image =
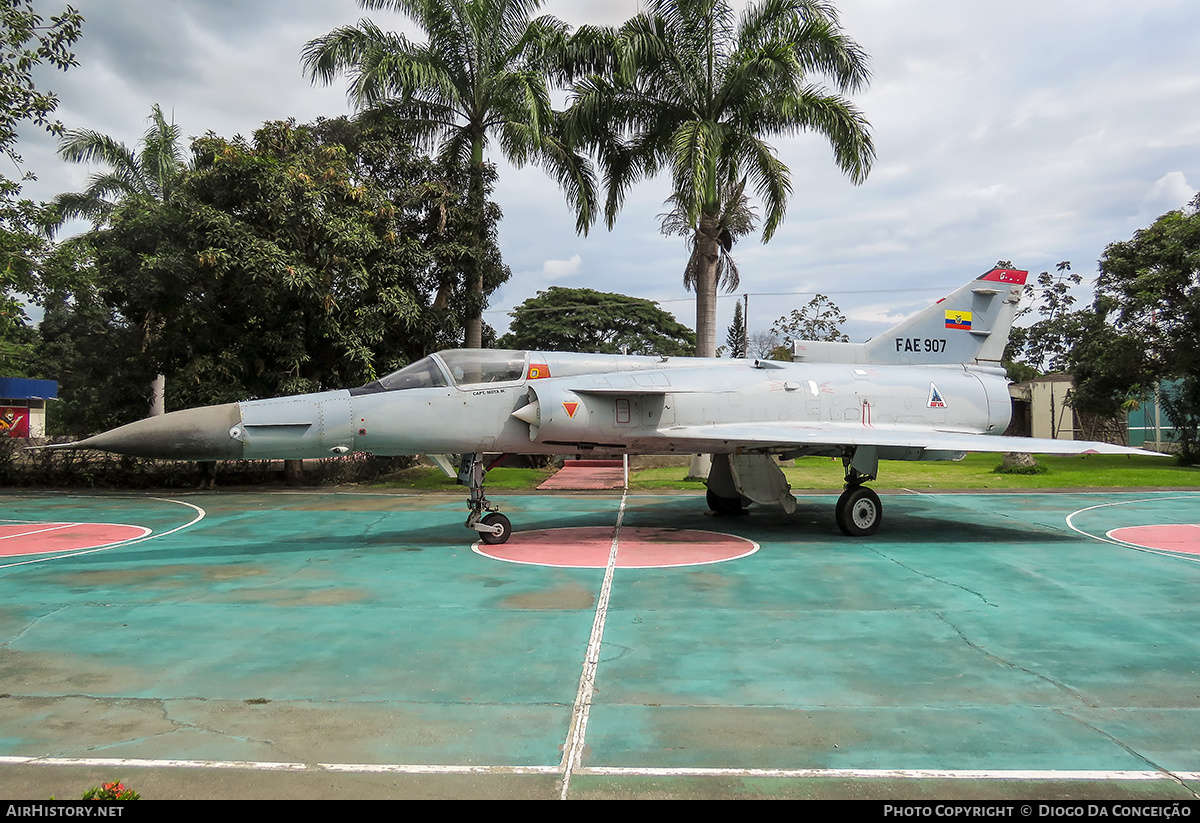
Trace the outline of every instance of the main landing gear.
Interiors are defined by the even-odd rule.
[[[846,487],[836,504],[835,517],[839,529],[846,535],[858,537],[871,535],[879,529],[882,521],[882,506],[879,496],[871,489],[862,484],[867,481],[875,479],[875,472],[863,473],[855,468],[855,464],[861,461],[846,459]]]
[[[470,496],[468,500],[469,513],[464,525],[468,528],[479,532],[481,541],[488,544],[500,544],[506,542],[511,535],[512,529],[509,519],[497,511],[497,506],[491,504],[484,495],[484,474],[505,459],[508,455],[502,455],[485,468],[481,453],[463,454],[458,474],[458,484],[470,486]]]

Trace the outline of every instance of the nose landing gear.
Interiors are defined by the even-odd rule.
[[[484,477],[487,472],[501,463],[509,455],[503,454],[485,468],[481,453],[469,453],[462,456],[457,478],[460,485],[467,485],[471,491],[468,501],[469,513],[464,524],[467,528],[479,532],[481,541],[488,544],[500,544],[506,542],[511,535],[512,529],[509,519],[498,511],[498,507],[489,502],[484,493]]]

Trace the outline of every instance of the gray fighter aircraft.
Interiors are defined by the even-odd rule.
[[[869,536],[881,526],[882,504],[865,482],[876,479],[880,460],[960,460],[968,451],[1054,453],[1148,453],[1104,443],[1002,436],[1010,421],[1009,385],[1000,361],[1028,272],[995,268],[867,343],[798,342],[794,361],[673,358],[504,350],[449,350],[431,355],[359,388],[196,408],[145,419],[63,447],[188,460],[315,458],[358,451],[379,455],[462,454],[458,478],[471,489],[466,524],[490,544],[507,541],[512,525],[484,496],[485,453],[563,454],[596,451],[632,454],[708,453],[714,455],[706,502],[717,513],[737,513],[750,502],[781,505],[790,514],[797,506],[776,460],[815,455],[843,458],[846,488],[835,506],[837,524],[846,535]]]

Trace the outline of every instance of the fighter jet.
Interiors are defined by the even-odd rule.
[[[1047,453],[1148,453],[1105,443],[1002,436],[1010,421],[1011,404],[1001,359],[1028,272],[997,267],[866,343],[798,341],[793,362],[474,349],[441,351],[358,388],[184,410],[142,420],[63,447],[186,460],[314,458],[358,452],[386,455],[459,454],[458,482],[470,487],[468,526],[489,544],[508,540],[512,524],[484,495],[485,454],[574,454],[586,451],[633,454],[712,453],[706,503],[718,514],[738,513],[751,502],[780,505],[790,514],[797,506],[777,461],[812,455],[842,458],[846,486],[835,507],[837,526],[850,537],[872,535],[881,525],[883,505],[866,483],[877,478],[880,460],[961,460],[968,451]]]

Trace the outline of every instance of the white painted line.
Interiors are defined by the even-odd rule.
[[[193,509],[196,513],[192,520],[175,528],[156,534],[147,529],[145,535],[95,548],[47,556],[40,556],[32,559],[6,564],[0,564],[0,569],[10,568],[68,558],[109,550],[167,536],[192,526],[204,518],[206,514],[202,508],[189,502],[166,498],[154,498],[149,499],[181,505]]]
[[[384,764],[333,764],[321,763],[317,766],[322,770],[333,772],[377,774],[383,773],[418,774],[535,774],[539,775],[558,774],[561,769],[557,766],[496,766],[450,765]]]
[[[0,756],[0,764],[15,765],[77,766],[110,767],[222,769],[232,769],[266,771],[306,771],[310,769],[309,765],[301,763],[240,761],[208,761],[176,759],[90,758],[61,758]]]
[[[739,776],[793,778],[928,779],[975,780],[1061,780],[1094,781],[1122,780],[1133,781],[1173,781],[1198,779],[1200,772],[1069,770],[950,770],[926,769],[766,769],[621,767],[589,767],[578,770],[580,774],[592,776]]]
[[[53,531],[72,527],[78,524],[70,523],[61,523],[56,525],[39,529],[32,529],[27,531],[4,535],[0,535],[0,540],[21,537],[26,537],[31,535]]]
[[[573,707],[571,723],[563,751],[563,758],[560,765],[563,774],[560,795],[560,799],[567,800],[572,773],[580,767],[587,724],[594,691],[606,616],[616,565],[619,537],[626,505],[626,496],[623,492],[610,547],[610,552],[587,650],[575,703]]]
[[[1090,533],[1076,526],[1072,521],[1076,516],[1093,510],[1109,507],[1167,500],[1200,500],[1200,495],[1178,495],[1171,496],[1122,501],[1099,504],[1074,511],[1067,516],[1065,521],[1069,528],[1080,534],[1098,541],[1142,552],[1189,562],[1200,562],[1200,557],[1148,548],[1107,536],[1102,536]]]
[[[795,779],[1009,780],[1106,781],[1131,781],[1136,782],[1200,780],[1200,771],[1064,770],[1001,770],[907,769],[799,769],[668,767],[579,767],[574,773],[587,776],[636,777],[753,777]],[[479,774],[546,775],[560,773],[561,766],[529,766],[422,764],[372,764],[189,760],[185,759],[87,758],[0,756],[0,765],[149,768],[224,769],[275,772],[329,772],[353,774],[423,774],[468,775]]]
[[[1114,532],[1126,531],[1131,529],[1146,528],[1159,528],[1165,526],[1176,527],[1184,529],[1197,529],[1196,536],[1200,539],[1200,524],[1186,524],[1148,524],[1141,526],[1119,526],[1105,532],[1105,537],[1113,541],[1124,543],[1153,551],[1153,547],[1144,546],[1140,544],[1133,543],[1114,536]],[[1180,549],[1178,553],[1187,554],[1186,550]],[[1176,550],[1168,549],[1160,549],[1163,551],[1173,552]]]

